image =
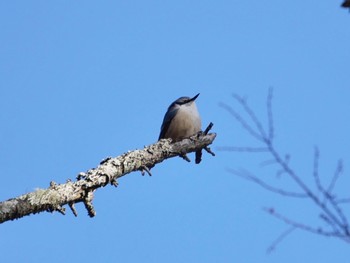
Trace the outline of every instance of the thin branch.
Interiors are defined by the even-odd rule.
[[[333,190],[335,186],[338,179],[342,173],[343,171],[343,164],[342,160],[339,160],[337,164],[337,166],[332,178],[332,179],[329,186],[328,185],[327,193],[331,194],[331,193]]]
[[[203,133],[205,134],[203,135],[207,135],[208,133],[212,128],[214,124],[211,122],[210,122],[206,129],[205,129]]]
[[[350,198],[343,198],[339,199],[337,199],[334,201],[338,204],[350,203]]]
[[[260,141],[264,141],[264,139],[257,133],[254,130],[242,117],[241,115],[236,112],[233,108],[224,103],[219,103],[219,106],[223,108],[231,114],[241,125],[249,134],[255,138]]]
[[[246,101],[241,97],[235,94],[233,96],[240,104],[251,119],[257,128],[260,134],[260,136],[266,143],[267,138],[266,133],[262,126],[261,122],[259,120],[256,116],[254,112],[249,106]]]
[[[264,147],[244,147],[226,146],[221,146],[216,148],[219,150],[224,151],[241,152],[255,153],[268,152],[268,148]]]
[[[301,179],[291,168],[288,164],[283,161],[283,160],[277,152],[273,147],[270,147],[270,152],[274,157],[276,161],[280,164],[282,168],[299,186],[314,202],[318,207],[322,209],[327,216],[340,227],[342,228],[343,226],[342,222],[330,211],[328,207],[324,205],[312,190],[307,186],[305,182],[301,180]]]
[[[339,233],[332,231],[326,231],[321,228],[322,227],[316,228],[312,227],[302,223],[292,220],[289,218],[283,215],[278,213],[272,208],[264,208],[264,211],[269,214],[282,221],[289,225],[302,230],[316,234],[326,236],[340,237],[344,238],[345,236],[340,233]]]
[[[307,186],[297,175],[288,164],[288,163],[285,162],[278,153],[273,147],[270,147],[270,152],[278,164],[280,165],[284,172],[288,174],[299,186],[304,192],[312,198],[314,199],[318,199],[317,198],[313,193]]]
[[[350,231],[348,223],[348,221],[342,210],[339,206],[334,200],[330,195],[328,199],[334,209],[337,213],[342,222],[342,225],[340,226],[343,230],[344,232],[349,234],[350,236]]]
[[[313,168],[313,175],[317,189],[325,196],[326,194],[326,192],[322,186],[320,181],[319,172],[319,150],[316,146],[314,149]]]
[[[292,226],[285,231],[280,234],[272,243],[268,248],[267,251],[268,254],[272,253],[281,242],[289,235],[295,230],[297,229],[296,227]]]
[[[332,228],[335,233],[339,233],[339,230],[337,225],[324,214],[320,214],[319,217]]]
[[[264,143],[260,146],[248,147],[219,147],[220,150],[239,152],[256,153],[263,153],[267,152],[272,156],[272,160],[266,161],[261,164],[263,166],[273,164],[278,166],[277,171],[277,175],[285,174],[295,182],[301,193],[291,192],[271,185],[265,181],[243,170],[228,170],[232,173],[252,182],[269,191],[283,196],[305,198],[310,198],[315,206],[320,210],[320,218],[334,231],[326,231],[321,228],[315,228],[292,220],[279,214],[275,213],[270,209],[265,209],[271,214],[293,227],[293,229],[297,228],[320,235],[337,237],[350,243],[350,230],[347,218],[340,206],[340,204],[350,203],[350,198],[339,198],[335,199],[335,195],[332,194],[338,180],[343,171],[343,165],[341,159],[338,163],[335,171],[328,187],[326,187],[322,184],[319,172],[319,161],[320,153],[316,146],[314,150],[313,167],[312,175],[316,186],[316,190],[312,187],[301,177],[296,173],[290,164],[289,159],[289,155],[285,158],[277,151],[273,144],[273,140],[275,136],[272,108],[273,90],[271,87],[268,93],[266,104],[268,120],[268,136],[266,133],[260,121],[255,113],[244,99],[237,95],[233,95],[240,106],[243,107],[244,113],[249,116],[245,118],[227,105],[222,103],[221,106],[233,115],[236,120],[240,123],[244,130],[254,138]],[[284,235],[288,235],[288,230],[280,236],[283,240]],[[251,121],[254,125],[250,126]],[[273,244],[272,248],[276,247]]]
[[[332,206],[337,213],[341,220],[343,225],[343,229],[345,232],[349,232],[349,228],[347,219],[344,214],[342,210],[338,205],[338,204],[334,199],[332,192],[341,173],[342,173],[343,169],[342,161],[340,160],[339,159],[337,166],[327,190],[324,190],[320,183],[320,191],[324,194],[324,198],[323,202],[325,207],[329,201],[330,202]]]
[[[203,149],[208,153],[213,156],[215,156],[215,153],[213,152],[212,151],[209,147],[204,147]]]
[[[273,92],[273,88],[271,87],[268,92],[267,103],[268,127],[269,134],[268,137],[271,143],[274,137],[274,132],[273,117],[272,106]]]
[[[226,169],[230,172],[249,181],[251,181],[255,183],[261,187],[271,192],[284,196],[299,198],[308,198],[308,195],[301,193],[299,193],[287,191],[283,189],[272,186],[268,184],[262,180],[246,171],[239,171],[232,169]]]
[[[261,162],[260,165],[262,167],[263,167],[271,165],[275,165],[277,162],[273,159],[269,160],[266,160]]]

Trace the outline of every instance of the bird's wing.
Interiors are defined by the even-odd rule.
[[[175,116],[178,110],[179,109],[173,109],[172,111],[168,110],[164,117],[163,122],[162,124],[160,133],[159,138],[158,140],[163,139],[168,130],[169,127],[171,122]]]

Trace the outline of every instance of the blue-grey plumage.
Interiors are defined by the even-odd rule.
[[[165,138],[171,138],[174,142],[182,139],[187,138],[201,131],[201,120],[196,106],[195,101],[199,94],[198,94],[192,98],[188,97],[181,97],[173,102],[169,107],[164,117],[159,137],[159,140]]]

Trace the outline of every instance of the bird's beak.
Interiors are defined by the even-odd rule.
[[[196,100],[196,99],[200,94],[199,92],[198,94],[194,96],[194,97],[189,100],[189,102],[192,101]]]

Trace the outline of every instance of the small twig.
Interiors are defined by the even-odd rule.
[[[150,169],[146,166],[141,166],[141,173],[143,177],[145,173],[145,170],[149,176],[152,176]]]
[[[94,217],[96,214],[96,213],[92,204],[93,196],[93,192],[94,191],[90,190],[86,192],[86,195],[83,202],[84,202],[85,208],[87,209],[88,213],[88,214],[90,217]]]
[[[68,204],[71,210],[75,217],[79,216],[78,215],[77,211],[76,210],[75,206],[73,202],[72,202],[68,203]]]
[[[185,154],[181,154],[183,155],[178,155],[186,161],[189,162],[191,162],[191,161],[187,155]]]
[[[339,204],[350,203],[350,198],[343,198],[335,200],[336,203]]]
[[[253,122],[257,128],[260,134],[260,136],[266,143],[267,138],[266,133],[261,123],[257,117],[256,116],[254,112],[249,106],[245,100],[239,96],[235,94],[232,96],[239,102]]]
[[[223,103],[219,104],[234,117],[234,118],[250,136],[263,143],[261,146],[249,147],[218,147],[219,150],[238,152],[257,153],[269,153],[273,160],[263,162],[262,166],[273,164],[277,166],[276,171],[278,175],[284,174],[291,179],[299,189],[300,193],[287,191],[281,188],[270,185],[267,181],[262,180],[246,171],[238,170],[228,170],[232,173],[252,182],[269,191],[284,196],[302,198],[309,198],[320,211],[320,216],[323,221],[327,223],[327,228],[333,231],[328,231],[321,228],[314,227],[294,221],[280,214],[275,213],[273,209],[265,209],[266,212],[283,221],[292,227],[280,235],[268,250],[272,251],[278,243],[282,241],[290,232],[297,228],[306,231],[325,236],[337,237],[350,243],[350,230],[347,218],[340,206],[340,204],[350,203],[350,198],[340,198],[336,199],[332,193],[340,176],[343,171],[342,161],[340,160],[330,182],[328,187],[324,186],[321,181],[319,169],[319,161],[320,155],[317,146],[314,150],[313,167],[312,173],[316,189],[311,185],[292,168],[289,155],[284,156],[278,152],[274,146],[273,141],[275,137],[274,124],[272,109],[273,89],[269,88],[266,104],[268,121],[267,133],[261,122],[255,113],[250,107],[245,99],[235,94],[234,97],[243,110],[244,115],[249,117],[245,118],[231,107]]]
[[[325,196],[326,196],[326,192],[322,186],[319,175],[319,151],[317,147],[315,147],[314,150],[313,167],[313,175],[317,189]]]
[[[203,135],[207,135],[208,133],[212,128],[214,124],[211,122],[210,122],[206,129],[205,129],[203,133],[205,134]]]
[[[267,251],[268,254],[272,253],[281,242],[290,234],[295,230],[296,230],[296,227],[292,226],[285,231],[280,234],[272,243],[268,248]]]
[[[63,215],[65,215],[65,208],[59,205],[58,204],[55,208],[55,210],[62,214]]]
[[[268,122],[268,129],[269,133],[268,138],[271,143],[274,137],[274,133],[273,118],[272,107],[273,91],[273,87],[269,88],[267,100],[267,104]]]
[[[204,150],[213,156],[215,156],[215,153],[211,151],[211,149],[210,148],[206,146],[206,147],[203,148]]]
[[[332,179],[327,189],[327,193],[331,194],[331,193],[333,190],[340,175],[342,174],[343,170],[343,165],[342,160],[339,160],[335,171],[333,175]]]
[[[269,160],[267,160],[260,163],[260,166],[263,167],[271,165],[274,165],[278,163],[273,159]]]
[[[347,232],[350,236],[349,227],[348,221],[342,210],[334,200],[333,197],[330,196],[327,200],[329,200],[334,209],[337,213],[342,222],[342,223],[339,227],[343,229],[346,234]]]
[[[226,169],[230,172],[245,179],[253,182],[265,189],[269,191],[280,195],[298,198],[308,198],[308,195],[301,193],[299,193],[287,191],[283,189],[272,186],[268,184],[262,180],[246,171],[239,171],[231,169]]]
[[[257,133],[254,130],[241,116],[240,114],[239,114],[229,106],[227,104],[221,103],[218,105],[223,108],[231,114],[242,126],[250,135],[260,141],[263,141],[263,138]]]
[[[117,179],[116,178],[112,178],[111,183],[110,181],[111,185],[113,185],[115,187],[119,186],[118,185]]]
[[[254,153],[268,152],[269,149],[266,147],[245,147],[227,146],[222,146],[215,148],[222,151],[243,152]]]
[[[82,180],[86,178],[87,174],[84,172],[80,172],[76,177],[77,180]]]
[[[336,233],[333,231],[326,231],[321,228],[314,228],[299,222],[294,221],[285,216],[282,215],[278,213],[272,208],[264,208],[263,210],[269,214],[291,226],[316,234],[326,236],[335,236],[339,237],[341,234]]]
[[[201,162],[202,158],[202,150],[198,150],[200,151],[196,151],[195,154],[195,163],[198,164]]]
[[[202,158],[202,149],[200,150],[196,151],[195,156],[195,163],[198,164],[201,162]],[[205,128],[204,132],[200,131],[198,134],[198,136],[201,135],[207,135],[208,133],[212,128],[214,124],[211,122],[210,122],[206,129]],[[205,146],[203,149],[204,149],[209,153],[213,155],[211,156],[215,156],[216,155],[212,152],[211,152],[209,147]]]
[[[113,158],[111,157],[107,157],[103,159],[100,163],[100,165],[101,165],[107,162],[111,159]]]
[[[319,217],[331,227],[335,233],[339,233],[339,231],[337,227],[333,221],[328,218],[330,217],[328,217],[324,214],[320,214],[320,216]]]
[[[342,223],[339,219],[328,207],[324,205],[316,195],[308,186],[294,171],[288,164],[283,161],[277,152],[273,147],[270,147],[270,152],[275,159],[280,165],[283,170],[294,180],[297,184],[313,201],[320,209],[324,211],[325,214],[340,227],[342,227]]]

